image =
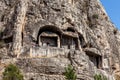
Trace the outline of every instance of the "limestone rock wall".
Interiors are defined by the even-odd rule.
[[[22,0],[0,0],[0,29],[1,37],[0,39],[5,41],[6,44],[10,43],[8,50],[8,54],[11,58],[15,57],[13,53],[14,52],[12,49],[15,38],[21,41],[18,41],[18,44],[21,44],[21,50],[22,51],[17,54],[21,54],[21,59],[16,58],[16,61],[12,61],[15,63],[19,66],[25,75],[25,80],[29,80],[33,78],[37,80],[47,80],[45,79],[54,80],[64,80],[64,68],[69,64],[71,64],[74,68],[78,76],[78,80],[93,80],[93,76],[97,73],[101,73],[105,75],[110,80],[114,80],[113,76],[116,75],[120,76],[119,74],[120,70],[120,39],[119,37],[120,33],[111,22],[99,0],[29,0],[25,4],[27,5],[20,5],[21,1]],[[72,27],[72,31],[77,33],[77,39],[81,39],[77,41],[77,42],[79,50],[70,50],[61,54],[56,55],[58,56],[54,56],[51,58],[32,58],[28,55],[33,54],[28,51],[32,48],[31,47],[39,46],[38,41],[39,43],[39,36],[42,32],[43,31],[50,30],[58,34],[60,39],[59,43],[63,39],[61,36],[65,34],[62,33],[67,30],[70,27]],[[15,26],[19,24],[22,27],[21,34],[17,35],[15,35],[15,30],[16,32]],[[100,59],[99,58],[100,62],[99,61],[100,66],[99,67],[98,62],[93,62],[93,61],[89,59],[93,56],[90,55],[97,55]],[[19,14],[19,10],[20,12],[25,15],[21,16]],[[19,17],[20,21],[20,22],[16,23]],[[15,8],[19,7],[17,12]],[[74,34],[69,34],[69,36],[70,36]],[[37,54],[39,54],[38,49]],[[24,11],[24,7],[26,8]],[[60,43],[59,46],[61,45]]]

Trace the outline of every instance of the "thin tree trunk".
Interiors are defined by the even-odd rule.
[[[22,31],[25,25],[25,20],[27,8],[28,4],[27,3],[28,0],[19,0],[21,1],[17,4],[16,11],[16,21],[14,27],[13,41],[13,54],[18,57],[19,57],[20,53],[21,55],[22,41]]]

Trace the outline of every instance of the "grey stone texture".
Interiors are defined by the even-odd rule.
[[[114,25],[110,20],[99,0],[0,0],[0,41],[5,41],[2,44],[0,51],[0,60],[1,58],[0,67],[1,78],[5,67],[10,63],[13,63],[19,66],[24,75],[25,80],[66,80],[64,75],[65,71],[65,67],[66,67],[70,64],[72,65],[77,75],[77,80],[94,80],[93,78],[95,74],[102,74],[106,76],[110,80],[115,80],[115,75],[120,76],[120,31],[117,30]]]

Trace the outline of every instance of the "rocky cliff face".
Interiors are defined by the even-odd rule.
[[[9,64],[10,61],[18,65],[23,72],[26,80],[65,80],[64,76],[65,68],[68,64],[71,64],[76,72],[77,76],[77,80],[93,80],[93,76],[96,74],[102,74],[106,76],[110,80],[115,80],[115,76],[120,76],[120,40],[120,36],[119,38],[120,33],[114,26],[111,22],[99,0],[0,0],[0,22],[1,36],[0,34],[1,42],[1,48],[0,52],[1,58],[1,73],[3,70],[5,65]],[[5,44],[3,46],[3,40]]]

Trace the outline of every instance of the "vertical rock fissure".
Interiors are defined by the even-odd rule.
[[[17,16],[16,19],[14,26],[14,30],[13,43],[13,52],[14,56],[20,57],[19,56],[20,52],[21,54],[22,42],[22,31],[25,25],[25,20],[27,8],[28,3],[27,5],[28,0],[20,0],[20,3],[17,4],[16,11],[17,14],[15,15]]]

